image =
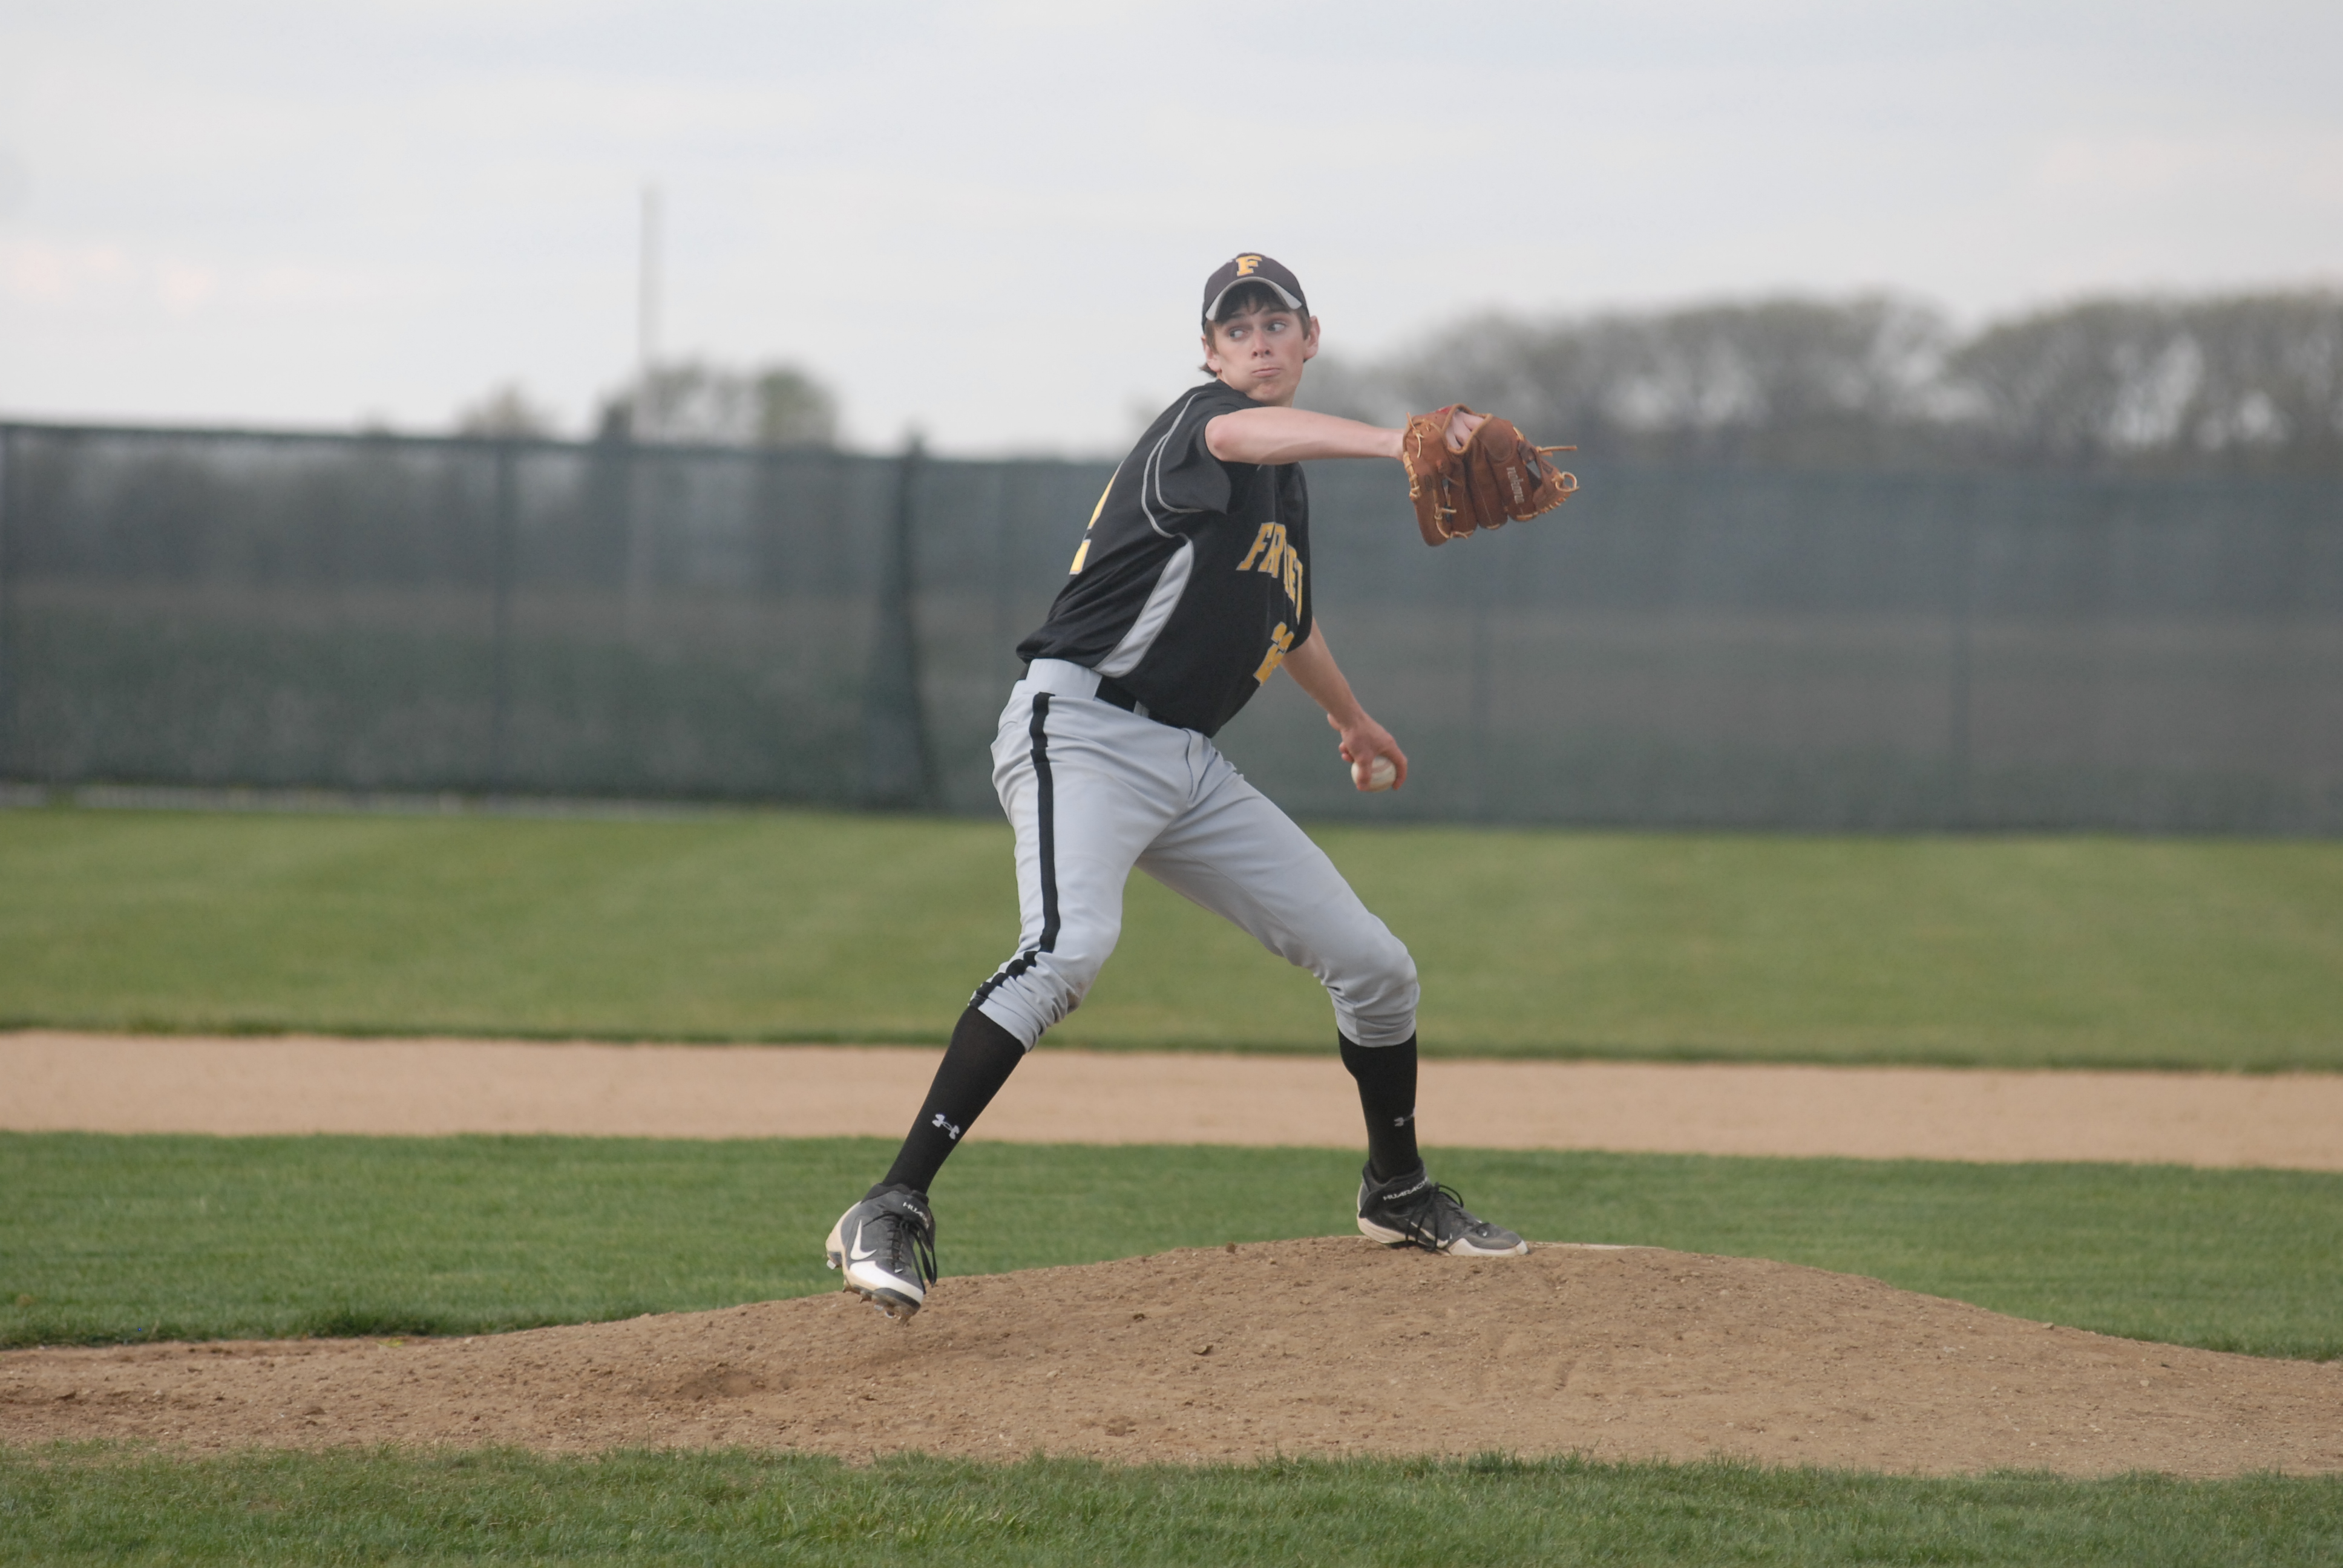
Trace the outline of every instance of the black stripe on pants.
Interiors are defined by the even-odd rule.
[[[1055,877],[1054,838],[1054,783],[1048,755],[1045,723],[1051,695],[1045,692],[1033,697],[1030,732],[1030,756],[1035,771],[1038,851],[1043,912],[1043,926],[1036,947],[1024,950],[990,978],[971,996],[970,1006],[980,1004],[1002,984],[1025,973],[1041,952],[1052,951],[1060,928],[1059,899]]]

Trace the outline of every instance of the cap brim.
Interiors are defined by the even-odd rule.
[[[1305,303],[1269,278],[1256,275],[1239,276],[1212,297],[1204,307],[1202,319],[1208,323],[1212,320],[1221,305],[1230,293],[1245,285],[1259,284],[1271,289],[1283,303],[1286,308],[1298,312],[1306,311]]]

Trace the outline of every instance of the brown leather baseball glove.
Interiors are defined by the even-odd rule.
[[[1562,504],[1578,488],[1574,477],[1554,467],[1545,455],[1574,447],[1534,446],[1506,418],[1485,417],[1458,450],[1451,447],[1448,437],[1452,419],[1473,412],[1461,404],[1410,417],[1401,451],[1420,530],[1427,546],[1543,513]]]

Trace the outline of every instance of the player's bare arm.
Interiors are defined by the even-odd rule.
[[[1382,427],[1338,417],[1285,407],[1266,407],[1220,415],[1208,423],[1205,440],[1213,456],[1223,461],[1267,465],[1334,458],[1400,458],[1404,429]]]
[[[1401,458],[1404,427],[1381,427],[1345,418],[1287,407],[1266,407],[1218,416],[1206,426],[1206,442],[1213,456],[1224,461],[1272,464],[1337,458]],[[1461,410],[1449,422],[1446,439],[1452,450],[1462,451],[1486,417]]]
[[[1355,767],[1378,756],[1389,759],[1397,773],[1392,788],[1404,784],[1409,760],[1389,731],[1369,715],[1357,699],[1327,644],[1322,619],[1314,623],[1309,638],[1288,654],[1282,666],[1326,713],[1329,725],[1340,734],[1340,755]],[[1370,788],[1363,777],[1353,779],[1362,791]]]

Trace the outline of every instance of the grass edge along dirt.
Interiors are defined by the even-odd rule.
[[[820,1239],[891,1151],[889,1140],[672,1141],[519,1136],[430,1139],[5,1133],[0,1144],[0,1344],[139,1342],[171,1339],[475,1333],[724,1306],[830,1291]],[[2309,1359],[2343,1357],[2343,1173],[2071,1164],[2014,1165],[1435,1149],[1432,1168],[1483,1211],[1539,1240],[1616,1242],[1763,1258],[1859,1274],[2026,1319],[2203,1348]],[[1340,1150],[973,1144],[958,1153],[936,1188],[945,1291],[958,1276],[1138,1256],[1180,1247],[1350,1232],[1357,1158]]]
[[[940,1041],[972,986],[1014,946],[1017,920],[1008,830],[999,822],[778,810],[665,819],[452,817],[0,809],[0,1020],[16,1027],[729,1040]],[[1424,1049],[1435,1054],[2275,1070],[2343,1068],[2343,842],[2084,838],[1859,838],[1348,826],[1313,829],[1363,895],[1413,950],[1425,980]],[[1133,877],[1121,951],[1053,1040],[1067,1045],[1326,1050],[1332,1026],[1315,982],[1141,876]]]
[[[1003,1464],[902,1455],[860,1467],[829,1458],[739,1451],[634,1452],[556,1458],[510,1450],[253,1451],[195,1459],[125,1444],[0,1448],[0,1558],[21,1560],[228,1562],[883,1563],[944,1550],[957,1568],[995,1563],[1629,1563],[2326,1564],[2343,1555],[2343,1478],[2259,1475],[2201,1482],[2137,1474],[2082,1481],[2028,1473],[1942,1478],[1765,1467],[1728,1461],[1600,1462],[1576,1457],[1390,1460],[1276,1459],[1254,1464],[1125,1466],[1040,1456]]]

